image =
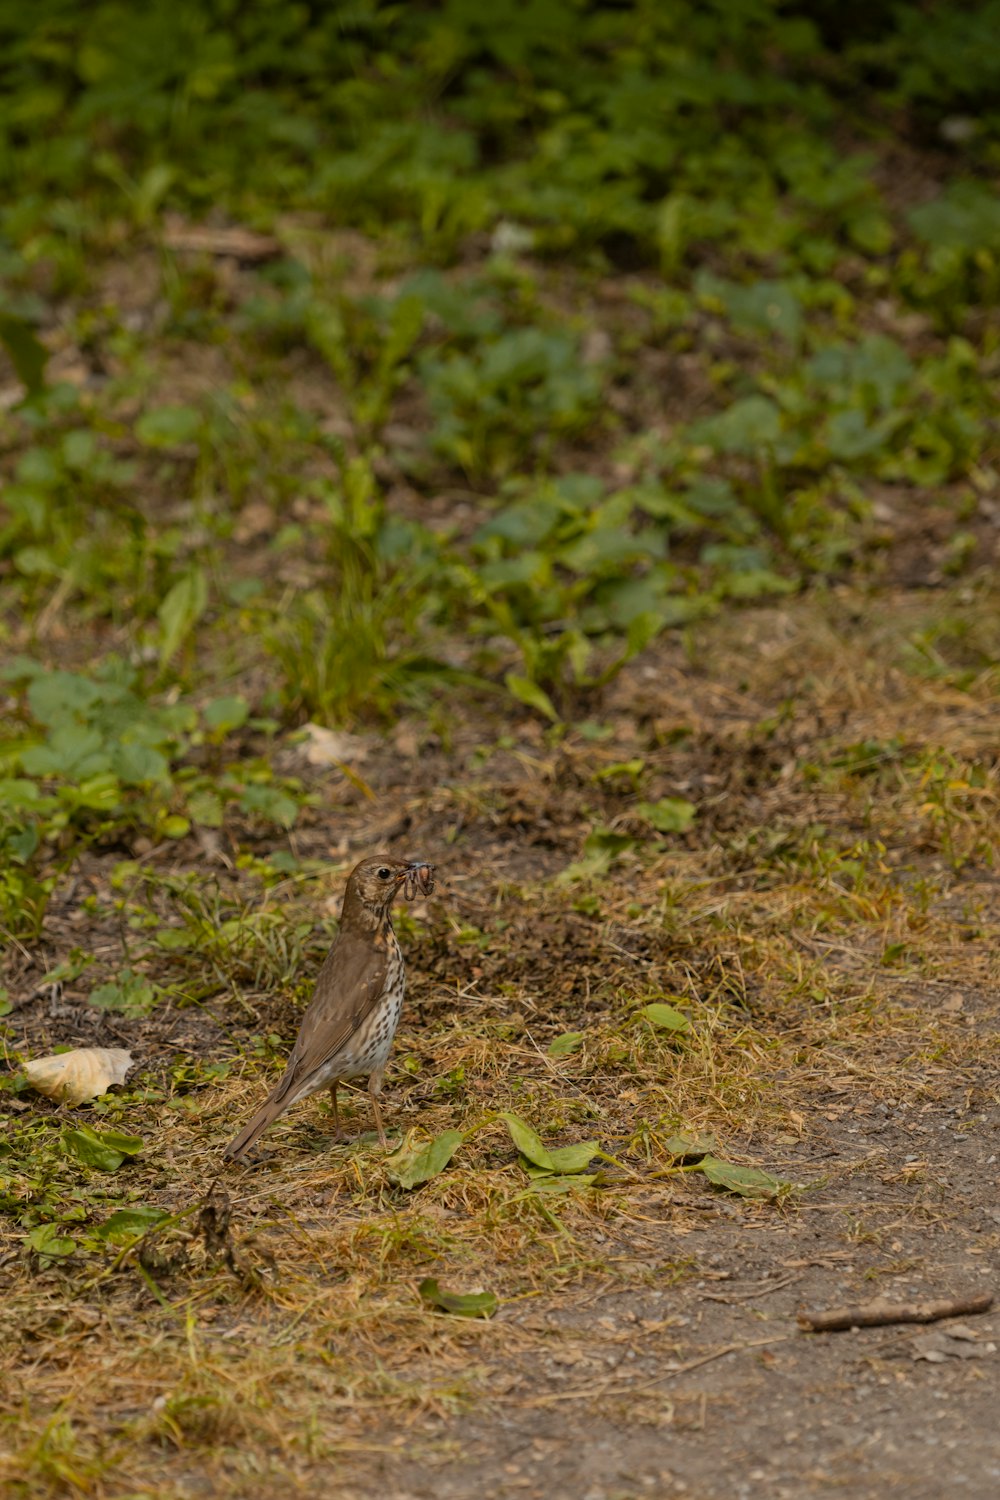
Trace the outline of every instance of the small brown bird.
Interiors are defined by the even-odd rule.
[[[403,959],[392,925],[391,908],[396,895],[404,889],[407,899],[432,892],[434,884],[434,867],[422,861],[401,862],[380,855],[359,862],[348,878],[338,934],[318,974],[314,995],[304,1015],[284,1074],[259,1112],[226,1148],[227,1157],[240,1158],[260,1135],[292,1105],[324,1088],[330,1088],[333,1104],[335,1138],[340,1138],[336,1090],[339,1080],[366,1075],[380,1140],[387,1145],[378,1099],[385,1069],[403,1005],[405,979]]]

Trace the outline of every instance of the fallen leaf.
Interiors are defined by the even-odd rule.
[[[516,1115],[508,1112],[501,1112],[499,1116],[505,1123],[513,1143],[521,1154],[531,1162],[550,1171],[555,1170],[555,1163],[535,1131]]]
[[[555,1171],[559,1173],[579,1173],[589,1166],[600,1147],[598,1141],[587,1141],[556,1148],[548,1148],[547,1153]]]
[[[441,1288],[436,1278],[426,1278],[419,1285],[419,1294],[426,1306],[458,1316],[489,1318],[496,1312],[499,1304],[496,1295],[490,1291],[463,1294],[453,1293]]]
[[[527,1173],[532,1182],[532,1189],[548,1193],[563,1193],[592,1187],[596,1184],[600,1185],[607,1180],[604,1173],[587,1174],[577,1173],[567,1176],[554,1174],[539,1168],[529,1167]]]
[[[688,1018],[673,1007],[665,1003],[654,1002],[641,1007],[637,1014],[647,1020],[655,1027],[678,1033],[686,1032],[690,1025]]]
[[[356,762],[364,760],[368,754],[368,742],[363,738],[343,731],[335,730],[311,722],[304,725],[302,746],[305,758],[309,764],[319,766],[340,765],[345,762]]]
[[[409,1190],[431,1179],[446,1167],[464,1138],[463,1132],[456,1130],[447,1130],[419,1148],[415,1148],[408,1142],[385,1160],[390,1181],[400,1187]]]
[[[685,1161],[693,1161],[713,1153],[717,1143],[713,1134],[696,1132],[691,1135],[677,1134],[670,1136],[665,1143],[665,1149],[672,1156]]]
[[[123,1083],[133,1063],[131,1052],[117,1048],[82,1048],[33,1060],[24,1064],[24,1073],[32,1087],[37,1091],[62,1103],[76,1105],[103,1095],[111,1086]]]
[[[585,1032],[568,1032],[556,1036],[549,1044],[546,1050],[549,1056],[558,1057],[567,1056],[578,1050],[584,1040]]]
[[[591,1141],[553,1148],[545,1148],[536,1132],[519,1117],[510,1112],[501,1112],[499,1117],[504,1121],[514,1144],[527,1162],[546,1171],[560,1174],[581,1172],[588,1166],[600,1148],[598,1141]]]
[[[60,1234],[61,1224],[43,1223],[32,1228],[26,1236],[27,1242],[39,1256],[43,1267],[51,1264],[54,1260],[58,1260],[72,1255],[76,1248],[76,1241],[70,1236]]]
[[[63,1146],[67,1153],[74,1156],[85,1165],[104,1171],[115,1171],[126,1158],[136,1155],[142,1150],[143,1142],[139,1137],[127,1136],[114,1130],[96,1131],[86,1125],[75,1129],[67,1128],[63,1130]]]
[[[135,1206],[131,1208],[116,1211],[101,1225],[94,1231],[98,1238],[115,1242],[123,1242],[142,1234],[169,1217],[165,1210],[151,1206]]]
[[[696,1169],[702,1172],[714,1185],[748,1198],[769,1199],[776,1198],[782,1189],[791,1186],[758,1169],[731,1164],[708,1154],[701,1161]]]

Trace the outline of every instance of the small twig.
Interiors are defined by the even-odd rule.
[[[893,1303],[883,1299],[878,1299],[852,1307],[845,1307],[809,1314],[799,1314],[797,1321],[803,1330],[813,1332],[840,1331],[863,1327],[884,1326],[899,1323],[927,1323],[952,1317],[983,1313],[989,1310],[994,1300],[991,1293],[911,1303]]]
[[[732,1295],[706,1293],[702,1293],[702,1299],[725,1304],[741,1304],[770,1294],[786,1287],[802,1279],[802,1274],[793,1274],[783,1279],[760,1286],[741,1294],[737,1293]]]
[[[626,1395],[649,1388],[663,1380],[686,1373],[724,1356],[786,1341],[792,1336],[787,1334],[749,1342],[737,1342],[725,1345],[707,1354],[681,1364],[670,1364],[648,1379],[630,1384],[621,1394]],[[617,1371],[600,1383],[590,1388],[579,1388],[546,1394],[528,1403],[531,1407],[552,1404],[568,1400],[591,1398],[605,1394],[620,1380],[627,1378],[631,1371]]]
[[[727,1355],[787,1341],[790,1335],[781,1335],[760,1340],[747,1342],[737,1342],[726,1345],[708,1354],[679,1365],[672,1366],[647,1384],[651,1384],[667,1375],[672,1376],[688,1372]]]

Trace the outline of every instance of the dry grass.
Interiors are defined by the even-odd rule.
[[[514,752],[495,752],[485,773],[469,759],[478,731],[460,727],[451,754],[425,757],[419,777],[391,756],[365,767],[380,801],[339,796],[338,825],[354,849],[383,841],[390,816],[406,816],[405,843],[441,865],[440,895],[402,921],[413,995],[390,1074],[388,1119],[416,1141],[453,1127],[469,1134],[448,1169],[412,1194],[393,1187],[362,1096],[344,1103],[355,1142],[331,1149],[323,1104],[307,1103],[273,1128],[252,1166],[222,1168],[219,1149],[263,1093],[281,1051],[250,1039],[290,1031],[305,986],[283,947],[252,973],[221,973],[219,953],[186,955],[185,984],[203,978],[211,997],[149,1023],[147,1078],[95,1114],[144,1136],[144,1154],[109,1180],[77,1170],[86,1191],[111,1187],[111,1201],[83,1204],[95,1223],[126,1197],[176,1215],[131,1248],[43,1269],[11,1225],[0,1270],[4,1282],[0,1474],[11,1497],[311,1493],[334,1472],[343,1494],[419,1463],[448,1466],[456,1417],[482,1410],[608,1407],[619,1395],[625,1344],[668,1370],[688,1344],[674,1306],[708,1264],[695,1246],[704,1225],[723,1216],[762,1233],[793,1282],[799,1238],[810,1234],[831,1262],[863,1243],[884,1279],[912,1262],[890,1248],[901,1226],[941,1224],[945,1197],[931,1160],[891,1142],[885,1158],[825,1159],[818,1143],[827,1123],[880,1107],[931,1120],[960,1096],[969,1119],[988,1097],[995,1056],[997,777],[990,675],[916,674],[905,646],[933,624],[926,602],[870,613],[846,597],[752,614],[638,661],[608,704],[611,740],[547,742],[525,721]],[[561,882],[593,826],[635,831],[636,788],[599,771],[638,757],[644,796],[688,796],[701,810],[691,834],[651,847],[647,832],[600,876]],[[519,1165],[498,1111],[515,1110],[551,1144],[594,1138],[617,1160],[597,1187],[546,1193]],[[714,1133],[721,1154],[796,1182],[806,1190],[778,1205],[726,1199],[680,1166],[665,1142],[678,1131]],[[580,1317],[601,1292],[660,1294],[663,1316],[581,1337],[559,1320]],[[490,1322],[451,1319],[423,1308],[415,1288],[429,1274],[455,1290],[493,1289],[503,1308]],[[690,1015],[690,1033],[676,1040],[635,1017],[640,1005],[665,994]],[[296,911],[324,915],[339,875],[288,892]],[[645,1385],[627,1398],[632,1422],[665,1422],[665,1398]],[[155,859],[130,909],[169,910]],[[323,852],[323,810],[298,838],[300,854]],[[583,1032],[578,1051],[553,1057],[548,1044],[564,1031]],[[564,1389],[542,1371],[554,1349],[572,1373]],[[253,885],[234,874],[230,894],[253,914]],[[47,1113],[33,1098],[8,1129]],[[670,1420],[697,1421],[683,1398]],[[203,1065],[226,1061],[226,1076],[206,1076]]]

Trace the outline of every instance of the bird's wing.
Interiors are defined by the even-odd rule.
[[[312,1000],[303,1016],[299,1032],[285,1071],[272,1096],[275,1103],[284,1098],[338,1053],[373,1011],[384,988],[388,964],[388,939],[373,942],[370,935],[342,930],[319,971]]]

